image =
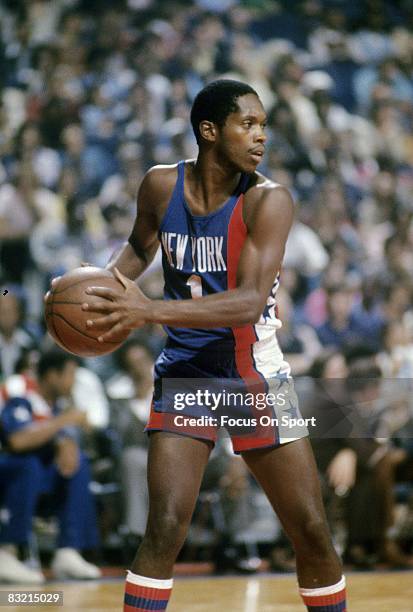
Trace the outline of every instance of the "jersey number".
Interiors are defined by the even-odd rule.
[[[188,279],[186,284],[190,287],[191,297],[193,299],[197,299],[202,297],[202,281],[201,277],[195,274],[192,274]]]

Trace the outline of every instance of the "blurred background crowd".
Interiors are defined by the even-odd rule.
[[[42,299],[51,278],[79,265],[83,260],[102,267],[129,234],[136,211],[136,189],[149,166],[195,156],[197,151],[189,120],[190,104],[201,87],[214,78],[225,77],[246,81],[257,90],[268,113],[267,154],[259,170],[291,189],[298,210],[286,249],[278,300],[283,326],[277,337],[295,376],[308,375],[318,379],[413,379],[413,0],[193,0],[3,0],[0,8],[0,285],[0,327],[0,381],[18,373],[34,377],[39,351],[51,347],[43,322]],[[413,538],[411,490],[413,457],[411,411],[406,395],[399,398],[395,419],[377,417],[379,431],[386,420],[386,435],[355,444],[351,437],[316,450],[338,540],[353,564],[372,567],[381,561],[406,567]],[[111,506],[101,508],[100,525],[104,543],[120,534],[114,524],[122,524],[126,533],[137,538],[144,532],[146,500],[145,479],[146,440],[141,431],[149,409],[152,365],[164,342],[163,330],[156,326],[147,328],[111,357],[84,360],[77,368],[73,394],[76,407],[86,411],[96,435],[90,448],[96,497],[120,493],[124,502],[120,516],[111,516]],[[282,542],[271,558],[275,567],[288,567],[290,551],[263,500],[236,458],[231,460],[222,441],[207,474],[202,509],[194,527],[193,542],[207,542],[210,530],[221,533],[215,557],[219,566],[222,560],[259,557],[257,542]],[[140,283],[150,297],[161,297],[163,284],[158,258]],[[384,399],[376,384],[358,386],[357,401],[370,406]],[[365,512],[380,507],[386,510],[369,521]],[[398,537],[403,551],[392,545]]]

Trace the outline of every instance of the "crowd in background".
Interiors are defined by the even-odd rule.
[[[217,77],[237,78],[256,88],[268,113],[267,154],[258,170],[291,189],[298,211],[287,245],[278,297],[282,327],[277,336],[294,374],[323,378],[360,377],[364,371],[388,378],[413,378],[413,2],[409,0],[361,0],[355,4],[339,0],[195,0],[191,1],[125,0],[4,0],[0,7],[0,291],[9,290],[7,302],[0,294],[0,379],[32,369],[38,348],[49,346],[42,317],[42,298],[51,278],[79,265],[83,260],[102,267],[129,234],[136,211],[136,191],[142,176],[150,166],[196,156],[197,148],[188,117],[192,101],[201,87]],[[145,422],[145,400],[150,394],[146,380],[133,360],[146,362],[138,346],[136,354],[85,360],[85,365],[104,386],[106,425],[113,424],[123,442],[124,487],[131,488],[130,475],[136,471],[144,478],[145,440],[138,431],[132,438],[128,417]],[[161,298],[163,285],[158,258],[140,283],[149,296]],[[155,358],[164,343],[163,330],[155,326],[142,332],[146,353]],[[396,460],[394,442],[386,442],[386,456],[399,472],[413,454],[412,446],[403,442]],[[340,469],[355,474],[354,456],[360,467],[367,466],[370,454],[352,448],[353,455],[341,455]],[[243,494],[245,478],[231,463],[228,500]],[[339,488],[338,463],[331,469],[332,458],[348,447],[342,444],[329,457],[330,473],[325,465],[328,483]],[[376,461],[387,495],[395,478],[376,455]],[[390,431],[395,441],[397,430],[410,427],[411,407]],[[378,521],[382,530],[393,526],[388,516]],[[129,516],[142,517],[142,510],[128,506]],[[146,500],[138,481],[135,499]],[[402,480],[409,482],[412,473],[406,470]],[[347,490],[355,484],[347,477]]]

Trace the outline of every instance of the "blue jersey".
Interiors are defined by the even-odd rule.
[[[298,415],[298,402],[291,385],[289,364],[285,362],[276,337],[276,329],[281,326],[276,311],[277,274],[262,314],[256,324],[242,326],[204,329],[165,327],[169,341],[155,363],[154,396],[146,431],[167,431],[215,442],[217,429],[221,426],[227,427],[235,452],[280,445],[308,434],[300,432],[296,435],[279,428],[274,407],[266,403],[264,407],[230,405],[219,404],[217,413],[197,393],[205,388],[210,393],[218,389],[237,397],[246,392],[258,398],[260,394],[287,388],[285,409],[290,414]],[[243,173],[233,194],[219,209],[207,215],[193,215],[184,197],[184,177],[185,161],[180,161],[177,168],[177,181],[159,229],[165,282],[164,295],[166,300],[195,299],[236,288],[239,260],[247,235],[247,229],[243,219],[243,201],[251,176]],[[228,426],[216,418],[219,411],[223,417],[227,408]],[[190,397],[191,403],[177,406],[175,400]],[[175,421],[182,417],[191,417],[188,423]],[[261,423],[262,414],[270,420]]]
[[[178,162],[176,184],[159,230],[159,237],[162,247],[162,259],[165,282],[164,295],[165,300],[184,299],[194,299],[236,288],[236,275],[240,255],[247,233],[242,213],[243,198],[251,176],[242,173],[239,183],[232,196],[217,210],[207,215],[200,216],[192,214],[184,195],[184,173],[185,161]],[[276,305],[275,294],[278,284],[278,274],[258,324],[239,328],[224,328],[202,329],[166,327],[170,345],[180,346],[193,350],[207,349],[233,351],[250,347],[254,342],[272,337],[275,342],[275,329],[281,325],[276,315]]]

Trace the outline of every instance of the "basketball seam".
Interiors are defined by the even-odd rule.
[[[53,294],[55,294],[63,292],[79,284],[89,280],[94,280],[99,279],[103,276],[108,279],[112,279],[110,276],[106,277],[100,273],[101,274],[98,274],[94,277],[86,278],[78,280],[69,285],[65,286],[64,288],[60,289],[59,288],[60,280],[57,286],[53,290]],[[113,280],[117,280],[114,277]]]
[[[53,329],[54,332],[59,341],[65,349],[69,352],[71,352],[69,348],[68,348],[66,344],[61,338],[58,332],[54,323],[54,316],[53,305],[54,301],[53,298],[53,294],[52,296],[51,310],[48,314],[47,312],[45,317],[50,316],[51,321]]]
[[[53,304],[60,304],[77,305],[81,305],[86,302],[78,302],[66,301],[54,300]]]
[[[61,318],[65,323],[75,331],[80,334],[89,339],[94,340],[98,343],[97,338],[94,337],[89,335],[78,329],[74,326],[62,315],[58,313],[54,312],[53,311],[53,316]],[[114,344],[119,344],[119,341],[107,340],[106,339],[105,343]]]

